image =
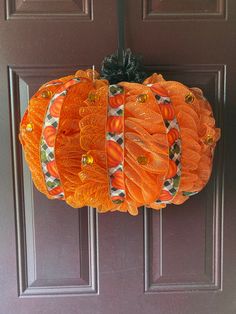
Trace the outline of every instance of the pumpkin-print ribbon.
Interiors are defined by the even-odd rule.
[[[180,130],[178,122],[175,113],[174,107],[171,100],[168,96],[168,92],[164,88],[160,87],[158,83],[154,84],[148,84],[154,95],[161,112],[166,128],[168,142],[169,144],[169,167],[168,172],[165,179],[161,193],[158,200],[155,202],[158,204],[169,204],[174,198],[178,191],[180,183],[181,173],[181,145]]]
[[[111,201],[116,204],[120,204],[124,202],[126,194],[125,190],[124,175],[124,102],[125,98],[124,91],[123,87],[116,85],[110,85],[109,90],[107,114],[106,131],[106,148],[107,164],[109,180],[109,193]]]
[[[56,92],[52,97],[49,102],[46,114],[42,131],[40,150],[41,156],[41,164],[45,180],[46,185],[48,192],[52,198],[61,199],[65,198],[64,192],[58,171],[55,158],[55,143],[59,122],[61,109],[69,88],[74,85],[79,83],[81,80],[78,78],[74,78],[63,84],[57,81],[52,81],[42,87],[46,88],[51,85],[60,85]]]

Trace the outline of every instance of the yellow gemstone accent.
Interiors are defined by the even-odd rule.
[[[204,142],[205,142],[206,145],[212,145],[214,141],[212,136],[211,135],[207,135],[207,136]]]
[[[138,156],[137,158],[137,162],[142,165],[146,165],[148,162],[148,158],[145,156]]]
[[[42,92],[41,96],[44,98],[50,98],[52,96],[52,92],[48,90],[46,90]]]
[[[186,95],[185,98],[185,102],[189,104],[193,103],[194,99],[194,98],[193,94],[190,93]]]
[[[115,204],[119,204],[117,205],[124,203],[124,200],[120,199],[115,199],[117,200],[113,200],[111,201]]]
[[[82,158],[81,161],[82,165],[92,165],[94,161],[93,157],[91,155],[85,154],[81,156],[83,157]]]
[[[33,130],[33,124],[32,123],[28,123],[26,126],[26,131],[28,132],[32,132]]]
[[[147,101],[148,97],[148,95],[146,94],[141,94],[137,96],[137,101],[141,103],[145,103]]]
[[[94,92],[90,92],[88,96],[89,101],[92,102],[96,102],[94,101],[98,100],[98,94],[97,96]]]

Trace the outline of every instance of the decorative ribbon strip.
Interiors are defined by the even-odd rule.
[[[167,129],[167,135],[169,146],[169,169],[166,178],[164,182],[163,188],[159,198],[156,202],[158,204],[169,204],[173,199],[178,191],[180,183],[181,173],[181,148],[180,129],[175,114],[174,108],[166,90],[162,88],[157,84],[151,84],[147,86],[149,86],[154,94],[160,109],[163,118]]]
[[[46,87],[60,85],[64,84],[59,80],[54,80],[47,82],[47,83],[42,85],[39,89],[40,90],[45,88]]]
[[[118,204],[123,203],[126,196],[124,178],[124,100],[125,102],[124,88],[118,85],[109,85],[109,101],[107,111],[106,134],[106,150],[107,162],[109,181],[109,189],[110,197],[113,203]]]
[[[78,78],[73,78],[58,88],[56,92],[50,100],[47,111],[42,131],[40,150],[41,156],[41,164],[43,172],[45,179],[46,186],[49,194],[54,198],[60,199],[64,199],[64,191],[61,182],[56,163],[55,156],[55,142],[59,123],[61,108],[68,91],[68,88],[74,85],[79,83],[81,80]],[[51,85],[59,85],[59,81],[52,81],[43,87],[47,87]],[[47,93],[47,91],[44,92]]]

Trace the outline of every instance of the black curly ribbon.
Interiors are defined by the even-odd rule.
[[[125,0],[117,0],[117,9],[118,31],[118,48],[117,52],[107,56],[102,62],[101,69],[101,74],[103,78],[108,80],[112,84],[116,84],[122,81],[142,83],[147,76],[147,75],[143,70],[142,61],[141,57],[132,53],[130,49],[125,49]]]
[[[112,84],[116,84],[123,81],[130,82],[142,83],[147,76],[143,69],[141,61],[143,59],[139,56],[132,54],[131,49],[127,49],[123,51],[122,62],[119,62],[118,52],[107,56],[104,59],[101,66],[101,76]]]

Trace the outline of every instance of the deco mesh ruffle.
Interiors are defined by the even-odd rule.
[[[93,206],[100,212],[115,211],[127,212],[136,216],[139,206],[146,206],[156,209],[164,208],[168,204],[182,204],[192,195],[201,191],[208,181],[211,173],[215,146],[220,136],[220,130],[216,128],[211,107],[199,88],[189,88],[179,82],[165,81],[161,75],[154,74],[145,80],[142,84],[125,82],[109,85],[108,81],[99,78],[98,73],[91,70],[80,71],[73,75],[51,81],[43,85],[30,100],[29,104],[20,124],[20,139],[36,188],[50,199],[58,199],[63,200],[72,207]]]

